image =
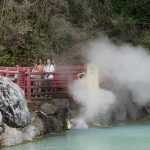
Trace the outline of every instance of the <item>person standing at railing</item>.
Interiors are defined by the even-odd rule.
[[[42,58],[39,58],[36,65],[35,66],[32,71],[33,72],[43,72],[43,66],[44,68],[43,63],[43,62]],[[31,77],[35,79],[39,80],[43,77],[42,76],[41,74],[36,74],[38,75],[32,75]],[[42,85],[41,81],[35,81],[34,84],[36,86],[41,86]],[[35,88],[34,87],[33,92],[41,92],[41,88]],[[38,95],[34,96],[37,97],[37,96]],[[42,95],[39,96],[42,97]]]
[[[56,65],[54,57],[52,57],[51,60],[51,66],[52,64],[55,68],[56,66]]]
[[[54,66],[51,64],[51,60],[49,59],[50,58],[46,59],[46,64],[43,69],[43,72],[54,72],[55,70]],[[47,79],[53,79],[54,78],[53,74],[49,73],[50,74],[45,74],[44,78]],[[48,80],[50,81],[45,81],[45,85],[50,86],[54,85],[53,84],[53,81],[52,81]],[[53,92],[53,88],[51,86],[50,88],[50,92]],[[45,92],[49,92],[49,90],[47,86]],[[52,97],[52,95],[46,95],[46,97]]]

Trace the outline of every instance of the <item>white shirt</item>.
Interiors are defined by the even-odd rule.
[[[46,65],[45,67],[44,65],[43,71],[46,72],[54,72],[55,70],[53,65]],[[53,78],[53,74],[48,74],[50,75],[47,74],[43,77],[46,79],[48,78],[52,79]]]

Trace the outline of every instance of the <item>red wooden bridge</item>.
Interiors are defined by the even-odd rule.
[[[52,97],[67,97],[69,96],[68,91],[68,85],[74,80],[78,78],[77,74],[82,72],[86,72],[86,67],[84,66],[56,66],[55,68],[55,72],[50,72],[47,74],[53,74],[55,78],[51,79],[33,79],[32,80],[31,75],[43,74],[42,75],[46,74],[44,72],[40,73],[35,72],[31,72],[33,68],[34,67],[0,67],[0,75],[3,76],[10,78],[13,82],[20,86],[21,89],[25,91],[25,95],[27,99],[27,100],[48,99],[45,95],[52,95]],[[50,80],[54,83],[50,86],[45,84],[46,80],[47,81]],[[40,88],[42,89],[41,92],[33,92],[34,87],[35,88]],[[38,81],[42,83],[41,86],[35,86],[33,83],[37,81],[38,83]],[[53,91],[51,92],[45,92],[45,88],[46,90],[48,88],[53,88]],[[17,74],[17,79],[13,78],[15,77],[15,74]],[[38,95],[37,96],[37,97],[34,96]]]

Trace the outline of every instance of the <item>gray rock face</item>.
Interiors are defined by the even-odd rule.
[[[41,106],[42,112],[43,110],[46,114],[47,115],[53,115],[56,111],[56,107],[55,107],[50,104],[47,103]]]
[[[38,135],[40,134],[37,128],[34,126],[29,125],[29,126],[26,127],[22,129],[22,134],[23,140],[28,141],[30,141]]]
[[[31,126],[35,126],[38,130],[38,133],[42,135],[43,133],[44,135],[45,131],[44,125],[42,120],[36,116],[34,119],[34,120],[31,124]]]
[[[60,107],[64,107],[68,108],[69,107],[69,103],[68,99],[64,98],[62,99],[53,99],[52,101],[56,106]]]
[[[133,103],[131,98],[130,100],[130,96],[128,100],[127,98],[126,108],[127,114],[127,119],[130,120],[136,120],[136,114],[135,109]]]
[[[17,144],[22,142],[23,141],[22,132],[17,130],[16,128],[12,128],[5,125],[5,131],[1,134],[0,139],[3,146],[8,146]]]
[[[30,114],[27,107],[26,100],[24,96],[24,93],[20,87],[8,79],[8,78],[0,76],[0,110],[2,114],[3,118],[3,122],[12,127],[23,127],[27,126],[30,122],[31,119]]]
[[[127,91],[125,90],[127,89],[119,89],[121,90],[116,92],[118,93],[115,93],[116,99],[116,103],[115,103],[113,108],[111,109],[114,109],[116,118],[117,121],[136,120],[137,115],[136,110],[136,106],[133,102],[133,98],[131,94]]]
[[[100,113],[99,116],[99,124],[104,127],[106,127],[111,126],[115,124],[116,116],[113,106],[113,105],[114,104],[110,105],[109,106],[105,113]]]

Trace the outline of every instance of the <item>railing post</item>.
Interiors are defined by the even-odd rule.
[[[54,87],[54,92],[56,92],[56,86],[55,88],[56,84],[56,79],[55,81],[56,77],[56,69],[54,75],[54,76],[53,80],[54,79],[53,81],[54,85],[53,83]]]
[[[70,84],[71,80],[70,72],[70,68],[67,68],[66,72],[67,70],[67,97],[69,98],[70,97],[68,91],[68,85]]]
[[[9,77],[9,72],[8,67],[5,67],[6,72],[5,77]]]
[[[18,79],[19,75],[19,72],[20,68],[17,64],[16,67],[16,71],[18,71],[16,82],[18,86],[19,83],[19,77]],[[24,70],[24,72],[25,72],[25,71]]]
[[[53,83],[55,84],[53,85],[56,86],[56,81],[55,79],[57,78],[57,73],[56,72],[57,70],[55,65],[54,64],[55,74],[54,72],[54,76],[53,80],[54,79]],[[57,90],[57,89],[58,88],[54,87],[54,92],[58,91]]]
[[[31,79],[30,76],[31,78],[30,69],[27,69],[27,100],[31,100]]]
[[[18,72],[18,78],[16,79],[18,79],[17,83],[20,87],[21,89],[25,91],[25,71],[21,70]]]
[[[67,83],[70,84],[71,80],[71,74],[69,66],[67,69]]]

